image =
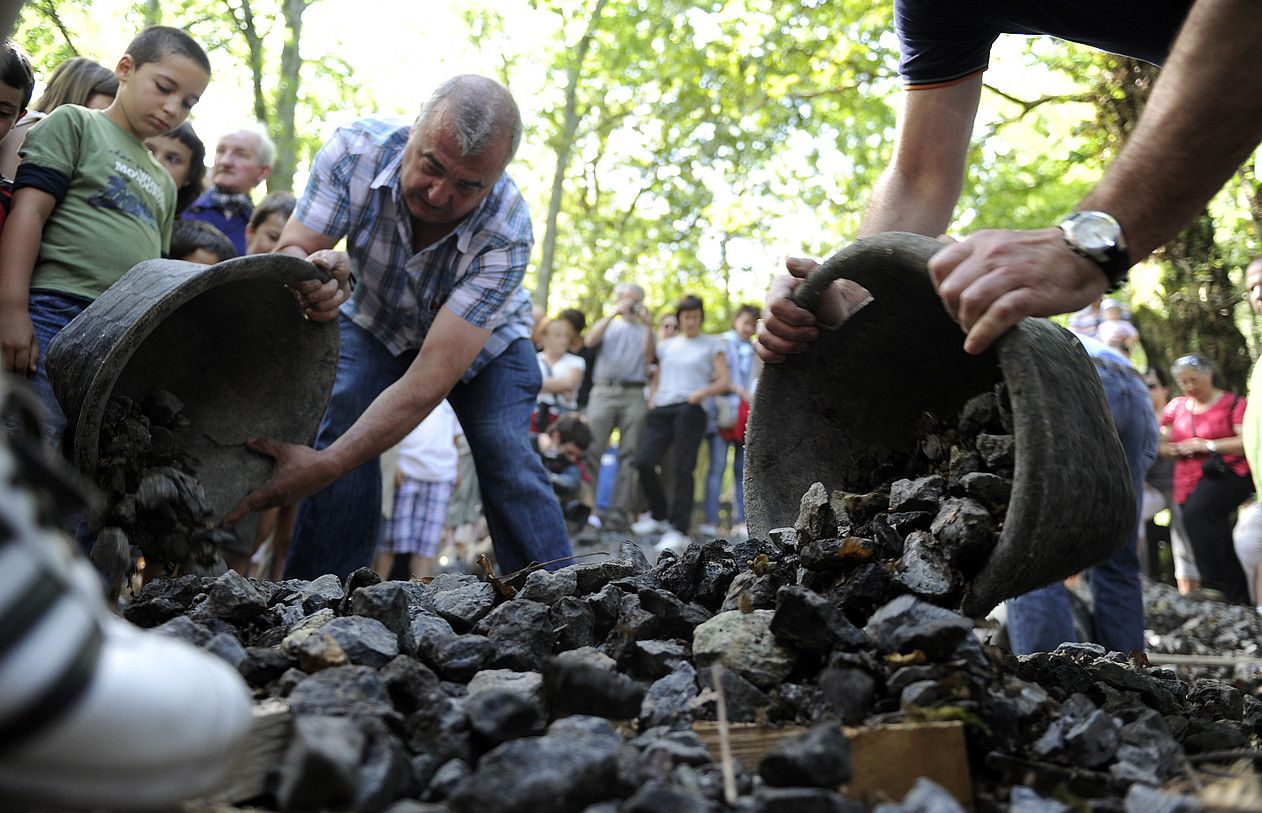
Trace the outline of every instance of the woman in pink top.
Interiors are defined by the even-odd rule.
[[[1170,401],[1162,414],[1162,454],[1174,458],[1174,501],[1181,506],[1185,526],[1201,578],[1202,589],[1219,593],[1228,601],[1239,603],[1248,601],[1247,581],[1233,548],[1232,527],[1235,510],[1253,490],[1249,467],[1243,456],[1241,433],[1246,400],[1214,385],[1214,366],[1200,355],[1187,355],[1176,360],[1171,373],[1185,394]]]

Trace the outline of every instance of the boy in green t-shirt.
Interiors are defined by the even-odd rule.
[[[157,258],[168,247],[177,191],[166,169],[152,157],[143,140],[173,130],[185,120],[210,81],[210,64],[205,52],[184,30],[153,25],[140,32],[116,66],[120,92],[104,112],[67,104],[56,109],[31,130],[20,152],[12,210],[0,239],[0,369],[30,377],[47,410],[49,423],[43,428],[49,441],[58,442],[67,422],[54,396],[42,360],[42,350],[65,325],[136,263]]]

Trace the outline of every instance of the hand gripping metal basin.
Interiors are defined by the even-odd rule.
[[[120,395],[140,401],[152,390],[165,389],[183,401],[188,424],[176,439],[192,458],[217,523],[238,501],[269,478],[273,461],[246,448],[246,438],[257,435],[300,444],[311,443],[329,401],[338,358],[339,336],[337,322],[306,321],[286,284],[329,276],[307,261],[274,253],[233,259],[211,266],[172,260],[151,260],[136,265],[62,330],[47,349],[46,362],[53,388],[68,418],[74,466],[91,478],[95,468],[103,414],[109,398]]]
[[[757,537],[795,522],[803,493],[817,480],[829,490],[865,492],[875,487],[874,471],[891,457],[911,454],[918,441],[917,422],[926,411],[953,424],[966,400],[1005,381],[1014,421],[1015,461],[1013,490],[1000,538],[986,563],[966,587],[961,610],[973,616],[983,615],[1003,600],[1064,578],[1108,557],[1130,540],[1137,514],[1126,461],[1093,363],[1072,334],[1046,319],[1026,318],[980,356],[964,353],[962,329],[947,315],[927,273],[926,262],[942,245],[921,235],[886,233],[859,240],[828,259],[793,293],[797,304],[813,309],[821,291],[835,279],[851,279],[871,292],[873,299],[837,330],[824,330],[807,352],[765,368],[752,404],[746,444],[745,491],[749,530]]]

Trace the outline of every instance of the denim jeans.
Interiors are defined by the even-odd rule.
[[[528,442],[529,419],[541,382],[535,354],[527,338],[514,342],[468,382],[458,382],[447,397],[461,423],[475,463],[486,516],[501,573],[510,573],[534,561],[544,562],[570,555],[571,551],[558,501],[554,496],[541,461]],[[313,579],[328,572],[344,578],[357,568],[369,566],[380,534],[382,487],[379,462],[375,457],[301,503],[285,569],[285,578]],[[417,354],[413,350],[395,357],[371,335],[342,315],[340,356],[331,404],[320,426],[315,448],[327,448],[353,424],[377,396],[405,373]]]
[[[91,300],[57,292],[36,290],[30,293],[28,301],[29,314],[39,346],[39,358],[35,374],[29,381],[39,398],[43,409],[41,431],[45,440],[55,448],[60,446],[68,425],[68,420],[53,391],[45,365],[45,358],[49,346],[55,336],[90,304]]]
[[[694,472],[699,448],[704,436],[706,416],[702,407],[683,402],[654,408],[648,412],[635,461],[640,477],[640,481],[654,519],[668,519],[674,528],[685,535],[689,532],[695,496]],[[670,452],[672,457],[673,495],[668,501],[658,470]]]
[[[735,449],[732,466],[735,492],[731,518],[732,524],[745,523],[745,515],[743,484],[744,443],[729,443],[717,431],[708,436],[709,446],[709,465],[705,486],[705,511],[706,523],[718,526],[723,477],[727,467],[727,457],[729,448]]]
[[[1096,363],[1096,367],[1127,462],[1136,500],[1134,508],[1136,524],[1128,543],[1120,550],[1086,571],[1086,578],[1092,593],[1095,640],[1109,650],[1127,653],[1144,648],[1142,588],[1140,584],[1137,548],[1138,520],[1142,506],[1143,478],[1156,455],[1158,432],[1149,394],[1143,381],[1137,373],[1125,371],[1118,365]],[[1068,594],[1063,583],[1056,583],[1008,601],[1008,633],[1012,651],[1017,655],[1052,650],[1062,643],[1075,641],[1076,637]]]

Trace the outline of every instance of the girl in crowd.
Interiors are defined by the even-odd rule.
[[[191,203],[199,197],[203,190],[203,183],[206,170],[205,162],[206,148],[191,126],[186,122],[168,134],[146,138],[145,145],[159,162],[168,170],[177,187],[176,217],[178,218]]]
[[[677,304],[675,314],[680,333],[661,342],[657,347],[658,368],[650,384],[649,410],[635,459],[641,482],[652,516],[633,524],[632,530],[639,535],[662,533],[658,549],[679,549],[687,545],[694,500],[694,472],[699,447],[704,436],[707,420],[702,404],[707,398],[730,392],[729,372],[722,338],[701,333],[704,312],[702,299],[694,295],[687,295]],[[673,456],[673,494],[668,501],[657,469],[669,450]]]
[[[558,317],[551,320],[544,326],[541,340],[543,349],[536,354],[542,378],[542,386],[537,399],[535,432],[547,432],[552,421],[564,413],[578,409],[577,395],[586,367],[584,359],[570,351],[578,332],[570,319]]]
[[[1185,394],[1168,403],[1162,415],[1162,454],[1174,458],[1174,497],[1182,511],[1183,520],[1201,578],[1201,591],[1237,604],[1250,601],[1245,575],[1233,549],[1232,529],[1234,512],[1254,489],[1240,434],[1247,401],[1214,385],[1214,366],[1205,358],[1196,354],[1180,357],[1171,368],[1172,375]]]
[[[705,492],[706,521],[698,530],[705,537],[718,535],[720,501],[729,448],[735,449],[732,464],[734,495],[731,517],[731,536],[739,537],[745,536],[745,522],[743,484],[743,464],[745,417],[752,399],[754,384],[760,364],[750,343],[761,311],[753,305],[742,305],[732,319],[732,329],[722,334],[732,390],[729,394],[717,396],[707,403],[707,411],[712,413],[714,424],[709,435],[709,463]]]
[[[14,179],[20,161],[18,153],[31,127],[59,106],[73,104],[99,110],[108,108],[117,94],[119,86],[114,72],[87,58],[75,57],[60,64],[54,69],[42,94],[31,106],[26,115],[16,123],[0,144],[0,175]]]

